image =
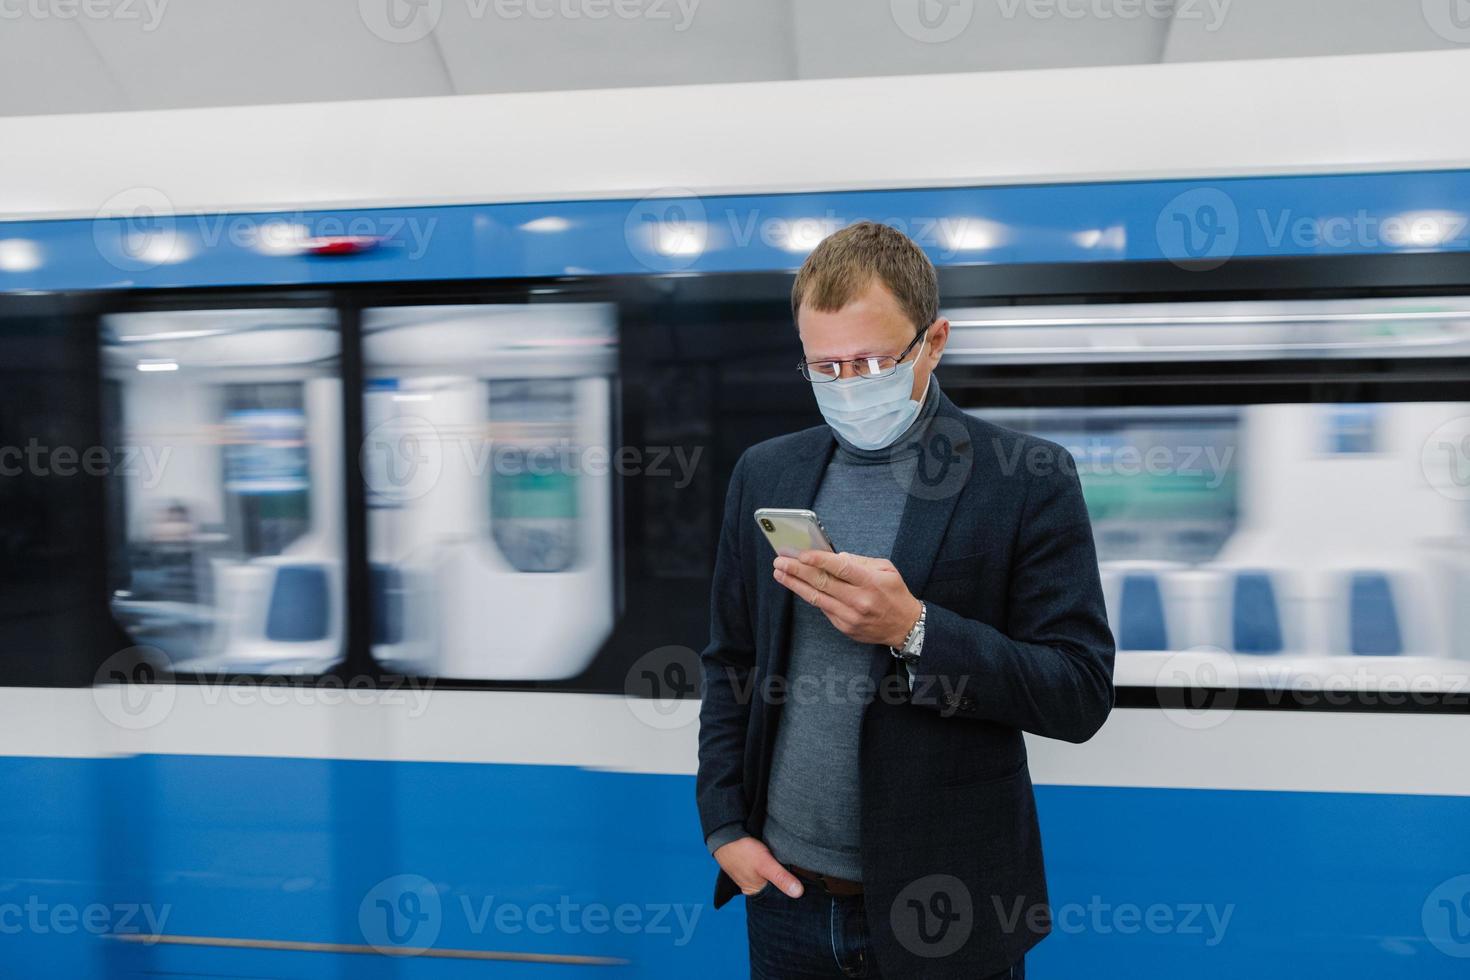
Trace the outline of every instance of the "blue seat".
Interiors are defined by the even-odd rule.
[[[1385,574],[1378,572],[1356,572],[1351,575],[1349,594],[1349,651],[1356,655],[1398,655],[1404,653],[1398,613],[1390,580]]]
[[[326,570],[320,566],[306,565],[284,565],[277,568],[267,614],[265,636],[267,640],[277,642],[309,642],[327,639],[329,626],[329,585]]]
[[[1273,578],[1264,572],[1240,572],[1234,578],[1232,604],[1232,632],[1233,648],[1236,652],[1250,654],[1279,654],[1284,647],[1282,626]]]
[[[1120,602],[1118,648],[1122,650],[1169,650],[1162,596],[1158,577],[1150,573],[1128,573],[1123,577]]]
[[[375,564],[371,568],[372,608],[372,643],[376,646],[394,645],[403,641],[403,588],[401,572],[395,566]]]

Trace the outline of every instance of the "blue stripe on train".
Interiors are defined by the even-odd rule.
[[[551,978],[596,975],[743,977],[743,916],[738,903],[718,913],[708,907],[712,866],[697,837],[691,778],[597,772],[566,767],[369,762],[164,756],[108,760],[0,759],[0,948],[7,976],[183,975],[405,978],[501,975]],[[1470,900],[1435,888],[1470,870],[1470,799],[1452,797],[1059,787],[1038,788],[1058,932],[1034,953],[1030,974],[1036,978],[1186,976],[1199,980],[1240,977],[1445,978],[1462,976],[1466,964],[1431,944],[1426,926],[1451,950],[1470,954]],[[94,938],[85,926],[62,931],[55,914],[93,906],[93,921],[146,925],[148,913],[177,935],[590,955],[627,960],[622,968],[132,945]],[[28,905],[39,917],[17,920]]]
[[[1219,265],[1232,256],[1336,255],[1470,250],[1470,171],[1246,177],[1229,179],[840,192],[630,201],[626,200],[202,215],[141,212],[129,218],[0,222],[0,237],[16,257],[0,271],[0,291],[348,283],[380,281],[791,270],[821,235],[861,217],[893,223],[913,236],[939,265],[1172,259],[1201,269]],[[346,235],[380,239],[380,245],[359,255],[327,257],[292,250],[300,238]]]

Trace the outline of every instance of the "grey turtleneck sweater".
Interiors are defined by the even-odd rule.
[[[861,880],[860,842],[859,737],[874,646],[855,642],[838,631],[819,610],[803,602],[794,602],[791,626],[791,657],[787,672],[787,695],[776,737],[764,837],[778,861],[848,880]],[[841,438],[821,482],[813,507],[838,550],[878,558],[890,558],[916,463],[916,451],[905,446],[923,431],[938,408],[939,384],[931,379],[918,417],[890,448],[870,451],[856,448]],[[710,851],[748,834],[743,825],[733,824],[715,830],[706,841]]]

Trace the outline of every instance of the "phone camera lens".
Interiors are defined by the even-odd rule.
[[[773,532],[775,529],[773,522],[768,519],[763,518],[761,522],[763,529],[769,532]]]

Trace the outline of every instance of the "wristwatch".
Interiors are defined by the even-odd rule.
[[[911,665],[917,663],[923,646],[927,613],[927,605],[921,601],[921,610],[918,618],[899,647],[890,647],[890,651],[893,656],[907,664]]]

